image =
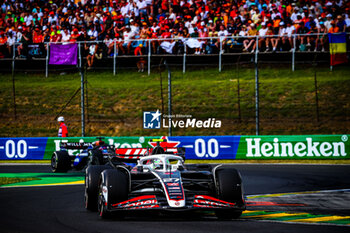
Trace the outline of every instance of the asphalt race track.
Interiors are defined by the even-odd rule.
[[[346,223],[341,225],[325,223],[308,223],[298,220],[290,222],[267,219],[247,215],[238,220],[226,221],[220,221],[211,215],[199,218],[192,216],[156,216],[142,215],[135,217],[130,217],[124,220],[101,220],[97,214],[85,210],[83,202],[84,185],[71,185],[69,186],[37,187],[7,188],[0,188],[0,232],[129,232],[150,232],[154,233],[163,232],[171,233],[176,232],[188,233],[193,232],[296,232],[320,233],[325,232],[350,232],[350,225]],[[321,214],[336,215],[339,220],[350,215],[350,166],[345,165],[233,165],[241,172],[244,184],[244,188],[247,201],[266,201],[282,203],[298,203],[294,206],[273,205],[263,206],[247,206],[248,213],[261,213],[258,211],[273,211],[274,216],[283,214],[285,217],[285,211],[297,213],[306,212],[315,216]],[[30,165],[20,166],[14,166],[0,165],[0,173],[45,173],[50,172],[49,166],[34,166]],[[297,193],[292,195],[265,195],[256,199],[256,195],[265,194],[288,193]],[[334,190],[325,192],[303,192],[306,191],[320,191],[322,190]]]

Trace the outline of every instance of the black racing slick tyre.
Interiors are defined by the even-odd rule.
[[[85,209],[93,211],[97,211],[98,194],[99,186],[99,180],[101,172],[107,169],[111,169],[111,167],[106,165],[102,166],[103,165],[91,165],[87,167],[85,174],[85,195],[84,193]]]
[[[56,151],[52,154],[51,161],[51,168],[52,172],[56,173],[59,172],[67,172],[71,167],[71,162],[70,157],[67,151]]]
[[[236,169],[232,168],[222,168],[216,171],[216,190],[218,199],[232,203],[236,203],[239,208],[244,208],[244,204],[242,186],[242,182],[241,177],[239,173]],[[238,218],[242,215],[242,210],[218,210],[214,212],[219,219],[228,220]]]
[[[89,152],[89,165],[104,165],[103,156],[102,151],[97,149],[94,149]]]
[[[113,204],[115,204],[127,200],[129,191],[129,179],[128,174],[122,171],[117,169],[111,170],[106,170],[101,173],[99,185],[98,207],[99,215],[103,218],[110,218],[112,215],[108,208]],[[121,218],[125,216],[123,212],[118,212],[113,216]]]

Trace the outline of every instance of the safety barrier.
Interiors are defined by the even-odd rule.
[[[168,140],[163,146],[172,147],[182,147],[186,148],[186,159],[214,160],[233,160],[238,159],[247,160],[251,159],[258,160],[329,160],[350,159],[350,146],[349,135],[291,135],[257,136],[241,136],[182,136],[160,137]],[[97,140],[96,137],[72,137],[68,138],[48,137],[43,137],[39,138],[0,138],[0,160],[43,160],[50,159],[53,152],[60,149],[60,142],[92,142]],[[107,144],[113,145],[117,148],[145,148],[155,146],[148,141],[152,138],[161,138],[159,137],[144,137],[106,137],[103,139]],[[78,154],[80,150],[70,150],[69,154]]]

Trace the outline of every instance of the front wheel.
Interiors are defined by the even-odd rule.
[[[235,219],[240,217],[242,213],[242,209],[244,208],[244,203],[242,187],[242,182],[241,177],[239,173],[236,169],[230,168],[223,168],[216,171],[216,187],[217,197],[221,200],[233,203],[235,203],[240,209],[219,210],[215,211],[216,215],[219,219],[229,220],[230,219]]]
[[[101,173],[99,185],[98,200],[98,207],[99,215],[103,218],[107,218],[111,217],[111,213],[108,208],[113,204],[115,204],[127,200],[129,191],[129,180],[128,175],[120,170],[116,169],[109,169],[111,170],[106,170]],[[124,217],[124,212],[118,212],[118,217]]]
[[[85,192],[84,194],[85,208],[92,211],[96,211],[97,209],[98,196],[99,186],[99,180],[101,172],[105,170],[106,169],[111,169],[111,167],[109,166],[91,165],[86,169],[85,182]]]

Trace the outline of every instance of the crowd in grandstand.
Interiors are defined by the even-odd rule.
[[[17,56],[27,56],[30,45],[40,44],[41,48],[45,50],[44,42],[65,42],[88,41],[92,44],[85,44],[86,55],[94,58],[102,47],[106,57],[114,54],[115,50],[120,54],[130,54],[143,55],[151,44],[151,53],[182,53],[185,45],[189,48],[188,52],[197,54],[218,52],[219,49],[226,50],[235,49],[246,52],[254,52],[257,47],[261,51],[287,51],[295,49],[302,51],[312,50],[319,51],[324,51],[327,44],[327,33],[350,32],[350,1],[344,0],[207,0],[49,0],[1,0],[0,5],[1,9],[0,28],[0,56],[13,56],[14,48]],[[146,43],[146,39],[163,39],[163,41],[155,40]],[[294,34],[302,34],[294,39]],[[259,34],[259,41],[255,39]]]

